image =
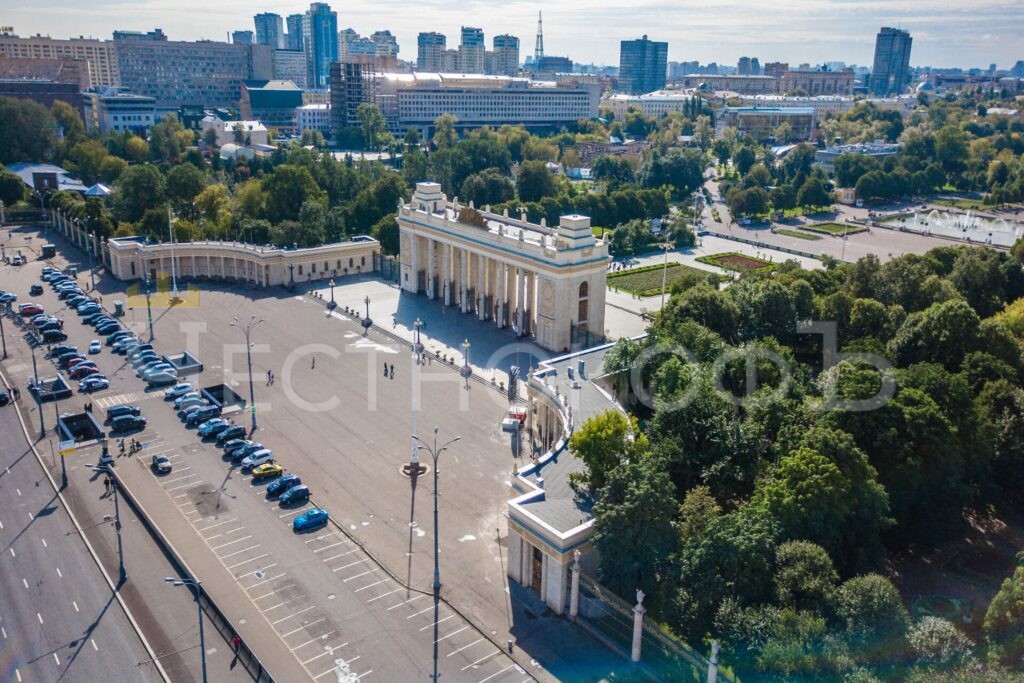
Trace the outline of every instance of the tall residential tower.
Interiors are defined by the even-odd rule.
[[[906,31],[884,26],[877,35],[869,89],[872,94],[882,96],[901,93],[908,87],[910,80],[909,64],[912,41],[910,34]]]
[[[330,65],[339,59],[337,19],[337,15],[326,3],[314,2],[304,16],[302,24],[303,48],[307,56],[308,86],[314,89],[325,89],[329,87],[330,77]]]
[[[651,41],[645,34],[641,39],[620,41],[620,88],[631,94],[643,94],[664,88],[666,82],[668,42]]]

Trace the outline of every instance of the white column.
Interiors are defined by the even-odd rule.
[[[469,311],[468,301],[468,261],[471,254],[466,250],[461,250],[460,289],[460,309],[463,314]]]
[[[518,330],[518,334],[522,335],[525,303],[525,270],[517,267],[515,276],[516,278],[516,326]]]
[[[481,254],[477,257],[476,266],[476,271],[474,275],[474,280],[476,284],[475,291],[477,314],[478,320],[483,321],[486,317],[486,264],[488,259],[485,255]]]
[[[450,305],[451,255],[451,246],[447,244],[442,244],[442,252],[441,277],[443,281],[441,286],[442,300],[444,306]]]
[[[579,581],[581,568],[580,567],[580,552],[578,549],[573,551],[573,562],[571,566],[571,587],[569,616],[571,621],[575,622],[578,613],[579,603]]]
[[[425,279],[426,293],[428,299],[433,299],[435,295],[433,283],[433,275],[434,265],[433,261],[434,253],[434,241],[429,238],[425,238],[426,248],[426,275]]]
[[[642,590],[638,589],[636,594],[637,598],[637,604],[633,607],[634,619],[631,658],[632,662],[637,663],[641,660],[641,655],[643,624],[644,615],[646,610],[642,603],[645,596]]]
[[[535,325],[536,318],[535,293],[537,273],[530,270],[527,275],[526,288],[526,295],[524,311],[525,320],[529,328],[529,332],[532,336],[536,334]]]
[[[419,270],[418,243],[419,238],[414,231],[409,231],[410,255],[410,290],[415,293],[418,293],[418,274]]]

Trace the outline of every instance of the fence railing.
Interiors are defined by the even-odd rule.
[[[644,617],[641,651],[641,663],[645,671],[659,680],[675,683],[694,683],[706,680],[708,660],[684,642],[667,633],[650,617]],[[606,637],[627,652],[631,652],[632,646],[634,615],[632,606],[590,577],[580,574],[580,609],[579,616],[585,619],[588,625],[597,629]],[[736,682],[730,674],[719,669],[718,680]]]

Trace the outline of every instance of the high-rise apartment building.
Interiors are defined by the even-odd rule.
[[[259,44],[269,45],[276,49],[283,49],[286,47],[285,42],[285,34],[283,18],[279,14],[267,12],[255,15],[254,18],[256,42]]]
[[[667,65],[668,43],[649,40],[646,34],[641,39],[620,41],[620,88],[631,94],[641,94],[665,88]]]
[[[417,68],[422,71],[427,71],[434,72],[441,71],[441,66],[442,54],[446,48],[446,35],[435,32],[420,32],[417,38]]]
[[[308,86],[315,89],[328,87],[330,79],[330,65],[339,59],[338,40],[337,15],[326,3],[314,2],[304,16],[302,25],[303,47],[307,57]]]
[[[290,50],[304,50],[303,29],[304,14],[294,14],[288,16],[286,20],[287,30],[285,46]]]
[[[909,64],[912,41],[910,34],[906,31],[889,27],[884,27],[877,33],[873,66],[869,83],[869,91],[878,96],[902,93],[908,87],[910,80]]]
[[[116,87],[120,85],[117,59],[113,42],[82,38],[61,39],[39,36],[23,38],[13,35],[0,35],[0,55],[22,59],[60,60],[65,59],[84,61],[87,66],[87,79],[82,79],[84,88],[101,86],[108,87]]]
[[[308,87],[307,82],[308,73],[305,52],[296,50],[273,50],[273,80],[291,81],[299,88],[304,90]]]
[[[514,76],[519,72],[519,54],[520,42],[518,37],[512,35],[504,34],[493,37],[493,68],[487,71],[494,74]]]
[[[460,69],[463,73],[472,74],[479,74],[484,72],[485,41],[483,29],[463,26],[461,30],[461,40],[459,48],[460,58]]]
[[[231,41],[233,44],[250,45],[255,43],[253,31],[243,30],[232,31]]]
[[[399,45],[396,39],[389,30],[378,30],[371,34],[369,39],[376,44],[377,48],[376,53],[377,56],[397,56],[399,52]]]

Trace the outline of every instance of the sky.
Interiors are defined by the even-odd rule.
[[[494,34],[509,33],[519,36],[521,58],[534,51],[538,9],[544,11],[545,54],[568,56],[578,63],[618,64],[618,41],[648,35],[651,39],[669,42],[669,60],[734,65],[741,55],[758,57],[761,62],[782,61],[793,64],[835,61],[870,66],[875,36],[881,25],[907,29],[913,37],[912,66],[961,67],[1010,67],[1024,56],[1024,2],[1018,0],[719,0],[563,0],[557,3],[484,0],[399,0],[388,2],[329,3],[338,14],[339,29],[350,27],[367,36],[375,30],[388,29],[398,37],[402,59],[415,60],[417,32],[438,31],[448,35],[448,47],[458,46],[461,23],[484,28],[488,46]],[[229,30],[253,29],[252,14],[269,10],[283,16],[304,11],[308,2],[262,3],[258,0],[35,0],[0,10],[0,26],[11,26],[22,37],[39,33],[57,38],[83,35],[109,39],[114,29],[147,31],[160,26],[171,40],[225,39]]]

